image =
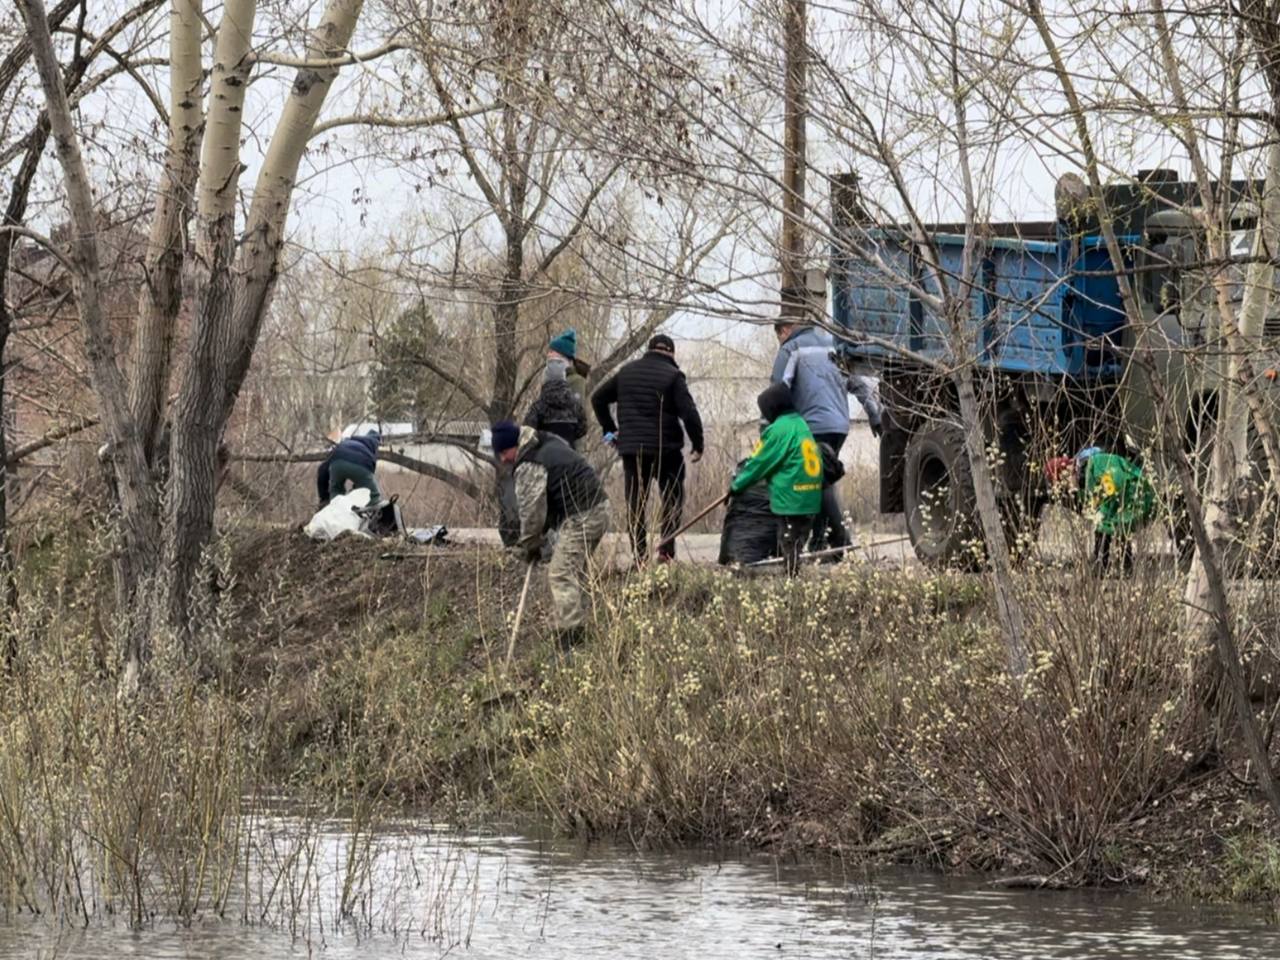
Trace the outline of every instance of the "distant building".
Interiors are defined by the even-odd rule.
[[[342,428],[336,439],[345,439],[354,436],[362,436],[372,432],[377,432],[385,443],[388,439],[413,437],[417,431],[414,424],[409,421],[363,421],[356,423],[351,423]]]
[[[769,384],[773,345],[771,336],[770,343],[751,351],[736,350],[717,343],[694,342],[677,344],[677,357],[687,376],[691,392],[702,416],[709,449],[716,449],[736,461],[749,455],[759,437],[760,421],[756,398]],[[878,464],[879,450],[878,441],[870,432],[865,411],[851,395],[849,405],[851,423],[848,441],[841,454],[846,467],[875,468]]]

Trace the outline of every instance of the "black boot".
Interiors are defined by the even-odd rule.
[[[579,626],[558,631],[556,638],[557,651],[563,655],[571,653],[572,649],[585,641],[585,629]]]

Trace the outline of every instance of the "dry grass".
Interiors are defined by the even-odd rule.
[[[526,711],[522,732],[531,744],[521,763],[533,795],[547,799],[549,811],[599,829],[664,840],[773,838],[799,824],[820,825],[827,841],[856,846],[912,832],[919,850],[948,848],[963,838],[982,840],[982,854],[1083,880],[1100,877],[1103,850],[1135,812],[1176,781],[1199,745],[1183,660],[1165,641],[1177,603],[1161,589],[1138,590],[1145,615],[1132,630],[1068,614],[1093,584],[1063,591],[1037,615],[1034,677],[1021,691],[1006,677],[984,587],[974,579],[877,572],[847,564],[831,577],[790,582],[744,582],[697,570],[661,570],[629,584],[604,607],[597,643],[567,670],[549,677]]]
[[[436,804],[456,815],[495,809],[550,817],[569,830],[627,835],[637,842],[709,841],[804,844],[946,864],[1033,871],[1067,883],[1133,878],[1141,857],[1137,826],[1199,769],[1211,727],[1182,651],[1170,642],[1180,610],[1175,580],[1154,567],[1133,580],[1099,582],[1078,569],[1030,568],[1020,575],[1034,642],[1032,675],[1022,688],[1006,676],[986,585],[977,577],[844,564],[788,582],[683,566],[596,577],[589,640],[566,664],[554,654],[544,578],[536,586],[512,671],[501,664],[524,568],[481,548],[423,553],[423,560],[379,561],[384,545],[353,539],[320,546],[279,527],[236,531],[226,543],[219,677],[198,683],[170,663],[146,700],[124,709],[115,696],[95,555],[73,533],[28,553],[24,644],[17,669],[0,682],[0,897],[13,908],[75,911],[91,900],[138,919],[156,911],[187,918],[216,913],[246,895],[240,880],[255,797],[268,789],[325,804],[355,804],[364,830],[386,803]],[[1261,638],[1254,645],[1257,676],[1271,673]],[[1250,629],[1267,636],[1265,603]]]
[[[53,528],[24,554],[22,607],[8,625],[16,650],[0,677],[0,907],[10,913],[42,914],[73,923],[117,916],[133,927],[225,917],[286,927],[303,937],[319,915],[325,923],[370,930],[377,907],[360,885],[373,869],[371,836],[384,816],[396,810],[370,771],[382,759],[355,751],[358,739],[330,752],[314,777],[291,775],[306,768],[306,750],[290,751],[297,707],[315,693],[316,656],[333,657],[335,636],[346,625],[402,606],[413,593],[396,578],[362,577],[359,564],[372,558],[354,541],[322,551],[288,531],[260,530],[236,543],[231,564],[221,575],[224,596],[213,620],[221,674],[212,679],[194,676],[165,638],[156,638],[149,684],[139,696],[120,697],[109,631],[103,546],[84,528]],[[326,869],[332,848],[342,851],[332,902],[318,902],[319,871]],[[287,818],[277,808],[284,779],[289,777]]]

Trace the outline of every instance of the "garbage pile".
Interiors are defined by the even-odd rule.
[[[363,488],[357,488],[349,492],[335,496],[326,505],[316,512],[303,529],[304,533],[313,540],[324,542],[333,540],[347,533],[373,539],[399,538],[418,545],[443,545],[447,542],[448,528],[442,525],[418,528],[406,528],[397,496],[370,503],[371,492]]]

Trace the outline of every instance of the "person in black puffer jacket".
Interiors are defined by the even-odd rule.
[[[347,492],[346,483],[350,481],[353,489],[364,488],[370,490],[370,504],[381,499],[381,494],[374,477],[380,440],[380,434],[372,431],[363,436],[346,438],[335,445],[329,456],[320,466],[317,472],[317,491],[321,507],[327,505],[332,498]]]
[[[541,432],[549,432],[559,436],[574,449],[578,449],[578,443],[587,433],[586,413],[580,400],[566,379],[567,363],[548,361],[544,382],[539,395],[530,408],[524,419],[524,425]]]
[[[697,462],[702,456],[704,439],[701,419],[684,377],[674,359],[674,342],[662,333],[651,338],[646,355],[629,363],[597,389],[592,397],[592,406],[608,443],[614,444],[623,461],[631,540],[638,566],[647,561],[645,517],[649,487],[656,478],[662,498],[661,527],[664,540],[658,551],[659,562],[675,559],[675,543],[671,538],[679,528],[683,499],[684,465],[682,453],[686,432],[692,449],[690,461]],[[609,407],[617,405],[617,422]]]

